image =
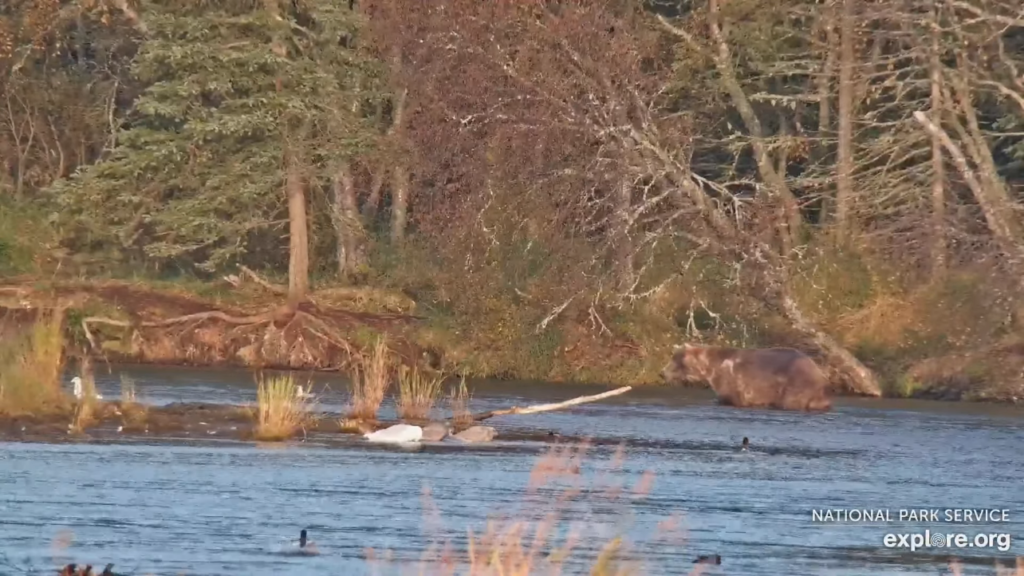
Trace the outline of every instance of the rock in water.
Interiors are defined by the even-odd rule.
[[[473,426],[453,436],[455,438],[464,442],[490,442],[496,435],[496,431],[493,427],[485,426]]]
[[[431,422],[427,426],[423,427],[422,441],[427,441],[434,442],[443,440],[450,432],[449,427],[444,424],[435,422]]]

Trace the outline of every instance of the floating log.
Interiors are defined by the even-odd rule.
[[[495,416],[532,414],[560,410],[578,405],[597,401],[623,394],[631,390],[633,386],[626,386],[598,394],[586,396],[582,396],[561,402],[535,405],[524,407],[516,407],[479,413],[471,415],[472,420],[477,422],[489,419]]]

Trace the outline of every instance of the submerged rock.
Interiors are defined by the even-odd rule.
[[[496,431],[493,427],[485,426],[473,426],[453,436],[455,438],[464,442],[490,442],[496,435]]]
[[[432,422],[423,427],[422,441],[434,442],[443,440],[450,432],[449,427],[441,423]]]

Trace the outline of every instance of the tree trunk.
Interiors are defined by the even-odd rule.
[[[349,163],[345,162],[338,169],[332,183],[332,222],[336,235],[336,252],[339,278],[343,281],[349,280],[363,262],[364,255],[362,243],[365,236],[365,232],[359,219],[354,181]]]
[[[838,111],[837,182],[835,210],[836,234],[840,243],[844,243],[850,239],[852,222],[850,213],[853,200],[853,179],[854,163],[853,156],[854,72],[855,58],[854,49],[855,19],[855,0],[842,0],[842,6],[840,20],[840,47]]]
[[[1005,188],[992,190],[989,186],[989,178],[984,177],[980,180],[968,162],[964,152],[957,146],[943,129],[932,122],[924,113],[916,111],[914,117],[931,135],[940,138],[941,143],[978,202],[990,231],[1006,255],[1015,259],[1019,258],[1023,255],[1016,231],[1018,226],[1012,216],[1012,205],[1008,197],[1004,194]]]
[[[288,302],[293,307],[306,298],[309,290],[309,260],[308,227],[304,184],[301,171],[295,158],[289,158],[285,184],[288,204],[289,224],[289,271]]]
[[[371,165],[372,173],[370,191],[362,210],[364,217],[371,222],[376,218],[379,211],[381,198],[381,192],[386,179],[387,168],[385,164],[381,164],[374,169]]]
[[[630,292],[634,282],[633,259],[633,248],[630,233],[630,213],[632,206],[632,183],[628,177],[623,177],[616,187],[614,198],[615,209],[613,213],[612,238],[616,280],[623,293]]]
[[[830,0],[825,8],[825,50],[824,61],[817,86],[817,93],[819,112],[818,118],[817,143],[812,149],[811,156],[811,164],[820,165],[829,154],[828,136],[832,134],[832,108],[831,104],[833,80],[835,73],[838,48],[838,36],[836,32],[835,9],[835,0]],[[821,206],[818,222],[827,223],[834,217],[835,203],[835,197],[826,193],[821,193]]]
[[[795,328],[811,337],[819,348],[829,359],[836,366],[842,370],[849,380],[853,391],[863,395],[877,397],[881,396],[881,389],[875,374],[852,354],[825,332],[813,325],[804,315],[790,295],[785,290],[780,299],[780,312]]]
[[[938,278],[945,273],[947,262],[947,249],[945,235],[945,227],[946,207],[944,187],[945,179],[945,169],[943,149],[940,137],[937,133],[931,135],[932,151],[932,183],[931,204],[932,238],[931,245],[932,279]],[[942,82],[942,68],[939,49],[940,33],[936,1],[934,17],[932,24],[932,39],[930,56],[931,96],[931,114],[933,121],[940,126],[943,113]]]
[[[408,209],[410,181],[409,171],[404,158],[397,158],[392,171],[393,177],[392,184],[391,241],[400,242],[404,239],[406,230]],[[408,93],[408,89],[403,87],[398,92],[394,104],[393,119],[391,134],[395,141],[402,147],[405,143],[405,134],[404,125]],[[392,74],[397,76],[401,68],[401,53],[396,51],[392,56]]]
[[[407,169],[403,163],[399,162],[393,169],[391,219],[391,240],[396,243],[400,242],[404,239],[406,230],[409,190],[409,174]]]
[[[757,115],[750,103],[736,75],[731,50],[723,33],[720,13],[717,0],[709,0],[710,23],[709,30],[716,47],[713,58],[717,70],[723,84],[751,137],[751,143],[759,172],[772,195],[776,196],[783,213],[778,225],[782,242],[782,253],[787,254],[798,241],[802,218],[795,198],[785,181],[784,175],[778,173],[773,165],[768,147],[764,139],[764,131]]]

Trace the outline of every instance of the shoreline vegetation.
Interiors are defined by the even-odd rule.
[[[309,322],[283,308],[280,317],[258,313],[280,303],[280,290],[249,270],[255,281],[247,283],[186,283],[109,280],[95,281],[62,281],[27,278],[0,279],[0,349],[0,362],[13,362],[21,342],[44,337],[50,341],[35,341],[51,358],[70,356],[90,362],[354,373],[359,383],[363,357],[384,358],[373,350],[387,341],[389,361],[402,366],[399,375],[414,369],[428,374],[515,380],[537,380],[563,384],[607,384],[615,386],[664,385],[659,374],[679,340],[650,333],[643,339],[626,335],[597,337],[578,326],[561,332],[580,334],[576,341],[542,349],[491,349],[491,339],[477,331],[437,328],[448,321],[417,313],[417,303],[400,291],[370,288],[325,288],[295,307]],[[990,348],[912,360],[890,350],[865,348],[865,363],[881,375],[883,397],[1018,403],[1024,396],[1013,370],[1024,365],[1024,346],[1011,337]],[[833,378],[833,395],[861,395],[844,387],[836,369],[806,341],[782,329],[781,335],[762,344],[791,346],[810,351]],[[667,327],[666,335],[681,337],[684,332]],[[45,345],[62,348],[61,354],[45,350]],[[854,334],[867,329],[864,325],[853,325]],[[240,325],[234,318],[255,319]],[[627,326],[627,332],[645,328]],[[885,326],[871,320],[880,331]]]
[[[0,328],[0,336],[30,328],[38,310],[62,309],[65,353],[94,361],[350,371],[382,335],[407,367],[481,377],[653,385],[676,344],[687,342],[744,347],[790,346],[806,351],[827,369],[837,394],[1015,402],[1024,397],[1024,213],[1018,192],[1024,179],[1024,88],[1014,71],[1024,67],[1007,19],[1017,13],[1015,0],[995,0],[991,6],[943,0],[927,13],[907,4],[878,14],[756,0],[742,11],[709,0],[669,14],[657,3],[610,0],[531,6],[448,0],[418,4],[388,0],[189,4],[156,0],[136,9],[106,0],[61,4],[29,0],[0,15]]]
[[[630,386],[556,403],[471,413],[471,395],[464,375],[457,383],[447,382],[442,374],[409,366],[389,346],[385,337],[378,338],[367,354],[358,356],[349,373],[352,384],[348,404],[341,414],[320,411],[317,406],[317,394],[310,382],[303,382],[293,373],[270,375],[254,372],[257,400],[254,405],[177,403],[161,407],[140,402],[134,381],[123,375],[119,398],[105,398],[96,393],[93,358],[87,354],[77,358],[78,382],[71,393],[62,382],[68,357],[62,339],[66,314],[51,311],[38,318],[27,331],[16,333],[0,341],[0,357],[6,369],[0,372],[0,440],[45,441],[98,441],[138,437],[179,439],[183,437],[264,442],[304,441],[313,433],[322,441],[382,429],[399,422],[422,426],[441,420],[449,423],[453,435],[495,416],[525,414],[555,410],[628,392]],[[386,397],[393,396],[399,421],[380,421],[377,414]],[[511,432],[511,439],[551,441],[547,432],[520,430]]]

